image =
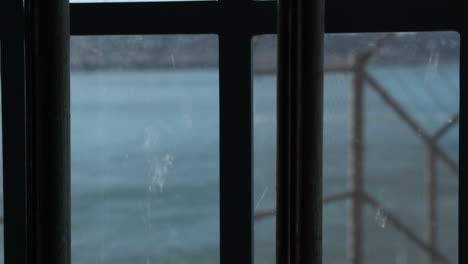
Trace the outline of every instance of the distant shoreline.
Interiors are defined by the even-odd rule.
[[[180,71],[201,70],[199,71],[207,70],[211,70],[215,71],[219,69],[218,65],[214,66],[211,65],[203,67],[197,66],[184,66],[180,65],[176,67],[170,66],[144,67],[132,67],[128,66],[124,67],[88,67],[90,68],[82,67],[76,67],[72,66],[71,71],[74,72],[82,72],[84,73],[102,71],[114,72],[141,71]],[[399,67],[406,66],[429,65],[426,60],[425,62],[419,61],[415,61],[411,62],[403,63],[397,61],[393,61],[380,62],[376,61],[371,63],[372,66],[383,67],[390,66]],[[256,66],[255,64],[253,67],[253,73],[257,75],[268,75],[275,74],[277,69],[272,61],[271,65]],[[332,65],[325,65],[325,71],[327,68],[340,67],[348,67],[349,63],[342,62],[341,64],[335,63]],[[452,64],[457,65],[459,61],[455,60],[444,60],[437,63],[443,65]]]
[[[179,69],[218,68],[219,52],[218,40],[210,35],[177,35],[173,36],[95,36],[91,37],[81,36],[72,38],[70,63],[73,70],[86,71],[111,70],[143,70],[175,68]],[[406,64],[439,63],[459,60],[459,36],[452,32],[429,32],[398,36],[389,39],[386,43],[373,58],[373,64]],[[374,33],[364,34],[339,34],[325,37],[325,65],[347,65],[354,54],[368,50],[382,34]],[[262,35],[254,38],[252,42],[252,67],[256,73],[270,73],[275,71],[276,57],[276,37],[272,35]]]

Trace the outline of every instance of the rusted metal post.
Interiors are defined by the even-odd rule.
[[[436,248],[437,234],[437,183],[436,174],[437,170],[436,165],[436,159],[434,149],[430,146],[426,146],[426,160],[427,164],[425,176],[426,176],[426,235],[427,243],[430,248],[434,249]],[[427,253],[427,264],[436,264],[436,259],[434,255],[433,250]]]
[[[361,264],[363,261],[363,224],[362,220],[363,210],[363,201],[362,197],[363,191],[363,172],[364,150],[364,91],[363,62],[358,55],[355,59],[351,98],[351,131],[350,146],[351,150],[350,163],[349,187],[352,193],[349,211],[350,215],[348,231],[348,264]]]
[[[435,141],[432,140],[432,136],[421,127],[408,113],[383,87],[376,79],[367,73],[364,76],[364,78],[369,85],[380,97],[383,101],[391,107],[401,120],[409,126],[424,142],[426,144],[433,148],[433,151],[437,154],[441,161],[445,163],[448,167],[455,175],[459,175],[458,168],[458,164],[448,155],[446,151],[442,150]],[[442,132],[436,132],[436,135],[440,134]]]

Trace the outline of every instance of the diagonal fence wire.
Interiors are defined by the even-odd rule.
[[[443,162],[449,167],[453,174],[458,175],[458,166],[454,160],[443,150],[439,147],[429,134],[406,112],[403,108],[390,94],[386,92],[382,85],[372,76],[368,72],[364,72],[363,77],[370,85],[370,87],[380,95],[380,96],[396,113],[413,131],[421,137],[426,144],[430,146]]]
[[[342,200],[346,200],[346,199],[351,197],[352,193],[349,191],[344,191],[346,192],[342,192],[323,197],[323,203],[325,204]],[[276,215],[276,209],[266,209],[262,210],[257,210],[254,214],[254,220],[256,221],[271,217]]]
[[[390,211],[382,207],[380,203],[368,194],[364,193],[363,197],[365,202],[366,202],[375,209],[379,210],[385,215],[387,220],[398,230],[402,233],[412,242],[427,253],[432,255],[437,258],[440,262],[445,263],[450,263],[447,257],[442,254],[438,249],[430,246],[420,238],[412,231],[410,227],[406,226],[397,216]]]
[[[459,113],[456,113],[452,115],[449,122],[448,122],[437,130],[432,136],[433,139],[436,140],[443,136],[446,133],[454,126],[458,124],[459,120]]]
[[[458,165],[438,144],[438,139],[444,135],[459,122],[459,114],[455,113],[451,116],[448,122],[444,124],[432,134],[422,128],[422,126],[408,113],[398,101],[389,94],[382,84],[366,70],[366,65],[385,43],[389,39],[395,35],[390,33],[384,35],[377,40],[371,48],[363,52],[356,54],[354,63],[349,65],[330,67],[325,67],[325,72],[330,73],[344,73],[359,74],[363,79],[384,101],[397,115],[403,122],[409,126],[412,131],[420,136],[431,152],[438,156],[440,160],[446,164],[453,174],[458,175]],[[361,189],[359,197],[359,203],[363,203],[381,211],[386,217],[387,221],[391,224],[409,240],[415,244],[437,262],[447,264],[451,262],[440,250],[430,238],[428,242],[421,238],[394,213],[382,207],[380,203],[365,191]],[[351,199],[355,199],[357,193],[350,191],[343,192],[324,197],[323,202],[325,204],[337,201]],[[256,221],[277,215],[275,209],[257,210],[254,215],[254,220]]]

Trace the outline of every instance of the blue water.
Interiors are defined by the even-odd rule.
[[[111,73],[100,72],[96,73],[73,73],[72,78],[72,195],[73,259],[75,263],[163,263],[218,262],[219,234],[218,207],[219,203],[218,182],[219,159],[218,148],[218,129],[217,74],[213,72],[139,72]]]
[[[74,263],[141,263],[176,264],[219,263],[219,129],[218,74],[212,70],[189,70],[185,71],[95,72],[73,72],[72,77],[72,254]],[[411,132],[371,89],[366,89],[366,153],[365,174],[367,190],[386,207],[396,212],[407,225],[415,229],[421,237],[424,233],[424,146],[418,135]],[[436,68],[420,67],[378,68],[371,71],[426,130],[434,131],[449,120],[451,115],[458,110],[458,71],[455,66],[447,65]],[[342,74],[327,74],[325,79],[324,116],[324,195],[346,190],[349,162],[349,138],[350,76]],[[273,208],[275,203],[275,78],[271,76],[259,76],[254,79],[254,207],[261,209]],[[367,263],[423,263],[424,254],[394,230],[377,210],[368,208],[365,217],[365,248]],[[458,251],[457,212],[458,179],[439,162],[440,224],[440,244],[444,253],[456,264]],[[346,202],[324,206],[324,263],[345,263],[346,247]],[[274,263],[274,222],[272,218],[255,223],[255,263]],[[441,146],[456,160],[458,154],[457,127],[441,139]]]
[[[383,208],[389,209],[399,217],[403,223],[413,229],[419,237],[424,238],[425,230],[424,176],[426,164],[424,145],[419,135],[410,130],[370,87],[366,85],[365,96],[365,142],[364,174],[366,190],[376,199],[382,203]],[[458,111],[459,104],[458,69],[456,65],[445,65],[435,68],[431,65],[417,66],[408,66],[371,68],[369,70],[388,92],[428,134],[432,134],[440,127],[451,121],[452,114]],[[324,196],[347,190],[350,160],[349,146],[350,144],[351,74],[325,74],[324,87],[324,185]],[[275,79],[270,76],[256,77],[255,88],[255,111],[257,119],[255,130],[255,203],[260,210],[274,207],[275,139]],[[366,263],[426,263],[424,253],[393,228],[381,211],[368,207],[364,219],[364,250]],[[443,253],[454,263],[458,263],[458,176],[450,172],[445,165],[438,162],[439,198],[439,244]],[[323,213],[323,253],[324,263],[346,263],[347,231],[348,219],[346,201],[325,205]],[[256,223],[256,263],[274,263],[274,218]],[[441,146],[456,162],[458,155],[458,126],[454,126],[440,141]]]

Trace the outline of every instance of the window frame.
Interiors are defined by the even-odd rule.
[[[217,34],[219,38],[220,170],[220,202],[221,264],[253,263],[252,162],[252,107],[251,38],[256,35],[276,33],[276,1],[221,0],[201,2],[152,2],[130,3],[70,3],[71,35]],[[26,115],[25,90],[17,87],[24,87],[24,56],[23,45],[24,22],[22,0],[2,0],[0,4],[0,19],[2,71],[2,99],[4,167],[5,263],[29,263],[27,259],[27,186]],[[378,1],[366,0],[356,1],[326,0],[325,19],[325,33],[403,32],[426,31],[457,31],[460,35],[460,75],[459,202],[459,223],[466,221],[464,213],[466,141],[463,136],[466,131],[465,113],[467,109],[468,83],[465,77],[468,73],[468,20],[463,19],[463,9],[459,1],[451,0],[442,1],[428,0],[422,3],[385,0]],[[466,242],[463,236],[459,236],[459,262],[465,263],[463,246]],[[466,227],[459,225],[459,233],[463,234]]]
[[[24,32],[23,7],[21,1],[1,1],[0,6],[0,28],[1,58],[2,107],[3,171],[3,187],[4,217],[4,243],[4,263],[27,263],[27,201],[27,186],[26,177],[27,173],[26,154],[26,94],[24,78]]]

